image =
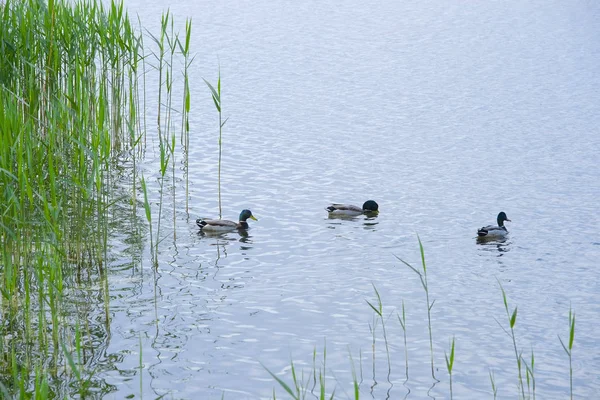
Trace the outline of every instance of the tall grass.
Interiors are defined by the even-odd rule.
[[[425,260],[424,249],[420,238],[418,238],[421,259],[422,265],[422,271],[417,269],[405,261],[397,257],[396,258],[406,265],[414,272],[418,275],[426,295],[427,308],[428,324],[429,339],[430,349],[430,355],[431,373],[433,378],[436,379],[435,374],[434,361],[433,340],[432,329],[431,314],[431,310],[435,302],[435,300],[431,303],[429,296],[429,289],[427,277],[427,268]]]
[[[94,380],[89,354],[95,328],[90,327],[90,308],[104,307],[104,324],[109,325],[107,271],[110,221],[116,212],[112,206],[129,198],[132,202],[132,214],[135,218],[136,188],[123,197],[115,187],[121,160],[129,158],[133,166],[133,183],[137,182],[137,160],[145,143],[145,125],[141,124],[144,106],[140,104],[139,78],[144,76],[145,60],[142,35],[132,25],[122,3],[112,2],[106,5],[99,1],[32,0],[16,1],[0,1],[0,203],[2,207],[0,214],[0,338],[0,393],[7,398],[87,397]],[[168,73],[165,111],[168,135],[161,148],[167,161],[174,151],[174,134],[170,128],[173,75],[169,68]],[[186,24],[186,43],[182,47],[172,29],[163,34],[171,55],[180,47],[189,55],[189,30],[192,24]],[[153,222],[145,181],[142,176],[147,218]],[[86,287],[99,287],[97,294],[88,294]],[[184,119],[189,111],[189,91],[188,87]],[[155,246],[161,240],[157,228]]]
[[[558,337],[561,344],[563,348],[569,359],[569,371],[570,393],[570,398],[573,399],[573,380],[572,357],[572,352],[575,334],[575,314],[570,308],[568,317],[569,323],[569,340],[566,346],[560,337]]]
[[[391,364],[389,347],[387,334],[385,326],[385,320],[383,312],[383,306],[380,295],[375,285],[373,283],[373,288],[375,292],[377,300],[376,306],[367,300],[366,301],[367,303],[380,319],[382,326],[383,335],[387,358],[388,369],[388,373],[387,377],[389,381],[391,370]],[[374,333],[374,327],[373,330]]]
[[[522,372],[522,358],[519,352],[517,347],[515,331],[514,330],[517,318],[518,307],[515,307],[511,314],[509,308],[506,294],[502,285],[498,281],[502,294],[504,307],[508,321],[510,331],[505,331],[511,338],[514,352],[517,364],[518,376],[518,386],[520,391],[523,398],[525,397],[525,392],[523,383]],[[503,328],[502,325],[498,324]]]
[[[219,123],[219,138],[218,143],[219,147],[218,166],[218,195],[219,215],[219,219],[223,218],[222,217],[221,190],[221,177],[222,143],[222,131],[227,119],[223,120],[222,117],[221,87],[221,79],[220,68],[216,88],[205,79],[204,81],[210,90],[213,101],[216,109],[218,113]]]

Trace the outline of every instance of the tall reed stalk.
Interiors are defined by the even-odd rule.
[[[573,380],[572,357],[572,352],[574,340],[575,332],[575,314],[570,308],[568,317],[569,323],[569,340],[566,346],[564,342],[563,342],[559,335],[558,337],[560,342],[563,348],[569,359],[569,370],[570,392],[570,398],[573,399]]]
[[[525,394],[523,381],[522,374],[522,359],[517,347],[516,341],[516,337],[514,329],[516,323],[517,315],[517,307],[515,307],[512,313],[510,313],[506,294],[502,286],[498,280],[498,282],[502,293],[504,306],[509,325],[510,332],[506,331],[503,326],[499,324],[506,333],[511,337],[516,360],[518,369],[518,387],[521,394],[522,398],[525,398]]]
[[[384,340],[386,351],[388,367],[388,381],[391,373],[391,364],[389,347],[388,343],[387,334],[385,326],[385,319],[383,313],[383,307],[380,295],[375,285],[373,283],[373,288],[375,292],[377,300],[376,306],[367,300],[366,302],[377,315],[381,321]]]
[[[406,265],[414,272],[418,275],[426,295],[427,309],[430,352],[431,369],[432,377],[437,380],[435,376],[434,362],[433,341],[432,331],[431,314],[431,310],[435,302],[436,301],[430,302],[429,294],[429,290],[427,278],[427,270],[424,253],[424,249],[419,236],[418,239],[421,258],[422,266],[422,271],[418,270],[414,267],[405,261],[396,256],[396,258]]]
[[[185,201],[186,213],[189,213],[189,143],[190,145],[189,136],[190,127],[189,120],[191,101],[189,85],[188,70],[193,60],[190,56],[191,23],[191,19],[187,19],[185,27],[185,40],[183,44],[179,41],[180,49],[184,59],[184,70],[183,74],[184,78],[184,85],[181,128],[181,142],[184,148],[185,185]]]
[[[221,181],[222,139],[222,133],[223,127],[228,119],[222,120],[222,114],[221,91],[221,81],[220,68],[219,71],[216,90],[207,80],[203,78],[204,81],[211,91],[211,95],[219,116],[219,138],[218,143],[219,147],[218,166],[218,193],[219,215],[219,219],[223,218],[222,217],[221,188]]]
[[[409,376],[408,371],[409,371],[408,358],[407,335],[406,325],[406,321],[405,304],[403,299],[402,302],[402,315],[397,315],[398,319],[403,331],[404,346],[405,354],[405,371],[406,379],[407,381]]]

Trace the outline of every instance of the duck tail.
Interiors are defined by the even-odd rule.
[[[479,229],[477,233],[478,235],[478,236],[482,237],[487,235],[488,233],[488,231],[484,228],[480,228],[482,229]]]
[[[203,220],[199,218],[199,219],[196,220],[196,223],[199,227],[201,229],[208,224]]]

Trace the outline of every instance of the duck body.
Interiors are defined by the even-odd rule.
[[[477,230],[478,237],[505,237],[508,233],[507,229],[504,225],[504,221],[510,221],[504,212],[499,212],[497,219],[497,225],[491,225],[485,226]]]
[[[344,204],[336,203],[329,205],[326,209],[330,215],[349,216],[357,216],[363,214],[374,214],[378,213],[378,204],[372,200],[368,200],[363,204],[362,208],[358,206],[348,204]]]
[[[204,231],[211,232],[223,232],[237,230],[245,230],[249,228],[247,221],[247,219],[257,220],[252,214],[250,210],[244,209],[240,214],[239,218],[239,222],[232,221],[228,220],[206,219],[197,219],[196,222],[200,229]]]

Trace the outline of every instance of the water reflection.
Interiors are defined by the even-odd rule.
[[[232,242],[237,240],[242,243],[250,244],[252,243],[251,238],[247,230],[242,230],[223,232],[207,231],[199,230],[198,234],[201,238],[208,239],[217,239],[216,245],[220,244],[217,240],[221,239],[227,242]],[[244,247],[244,249],[248,249],[252,247]],[[239,236],[239,239],[238,239],[234,236]]]
[[[328,228],[333,229],[337,226],[343,225],[344,221],[364,221],[362,225],[365,230],[375,230],[375,227],[380,223],[376,221],[378,215],[377,213],[370,213],[356,216],[340,215],[335,215],[329,214],[327,219],[329,219]]]
[[[511,242],[506,237],[502,238],[498,238],[490,237],[491,238],[483,237],[477,237],[476,240],[477,245],[482,246],[480,250],[487,251],[499,251],[498,257],[500,257],[506,252],[510,251],[510,246]]]

